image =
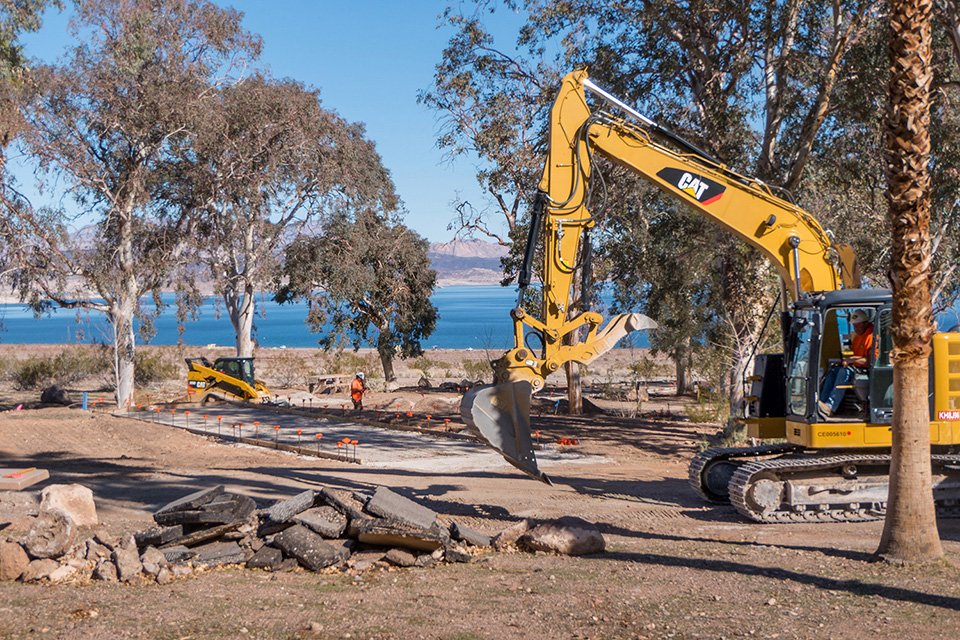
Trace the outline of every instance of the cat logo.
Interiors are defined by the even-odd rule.
[[[708,205],[718,201],[725,191],[724,186],[703,176],[680,169],[667,167],[658,172],[657,176],[669,184],[677,188],[704,205]]]

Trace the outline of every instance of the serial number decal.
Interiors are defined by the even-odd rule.
[[[960,411],[939,411],[938,414],[938,420],[960,420]]]
[[[719,200],[725,191],[725,186],[710,179],[681,169],[666,167],[657,173],[658,177],[695,199],[703,205],[709,205]]]
[[[817,433],[818,437],[848,436],[852,435],[852,431],[822,431]]]

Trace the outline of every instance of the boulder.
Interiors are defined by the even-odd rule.
[[[61,565],[49,574],[48,579],[51,583],[65,582],[74,576],[79,572],[77,568],[68,564]]]
[[[55,385],[42,390],[40,398],[40,402],[43,404],[50,404],[69,405],[73,403],[68,393],[64,390]]]
[[[491,541],[494,548],[499,550],[517,542],[523,534],[530,530],[531,524],[529,520],[523,519],[498,533]]]
[[[30,561],[22,546],[16,542],[0,541],[0,581],[12,581],[17,579],[22,575]]]
[[[56,558],[60,557],[72,547],[77,537],[77,529],[71,517],[64,512],[56,510],[49,510],[40,512],[23,540],[23,545],[30,556],[37,559]]]
[[[577,517],[568,516],[562,518],[541,523],[524,534],[518,541],[518,546],[533,551],[550,551],[565,555],[583,555],[599,553],[605,551],[605,540],[600,532],[594,524]]]
[[[77,527],[88,526],[95,526],[99,522],[93,497],[93,492],[88,488],[78,484],[65,485],[59,484],[48,486],[42,490],[40,511],[62,511],[69,515]]]
[[[119,578],[118,577],[117,567],[112,561],[106,560],[101,560],[94,569],[93,578],[107,582],[117,582]]]
[[[45,579],[49,579],[49,576],[61,566],[56,560],[50,559],[37,559],[30,562],[22,573],[21,578],[22,582],[38,582]]]
[[[142,565],[138,551],[133,537],[131,536],[122,542],[120,546],[113,551],[113,561],[116,566],[119,580],[126,582],[130,582],[139,577],[142,572]]]

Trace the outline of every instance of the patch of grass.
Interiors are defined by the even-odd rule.
[[[492,369],[489,363],[484,360],[465,360],[460,363],[460,367],[465,373],[467,378],[472,381],[492,379]]]

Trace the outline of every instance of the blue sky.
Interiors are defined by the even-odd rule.
[[[459,194],[477,205],[485,200],[475,180],[473,159],[459,158],[452,166],[435,144],[438,125],[434,114],[415,102],[418,90],[429,88],[435,66],[453,30],[448,28],[438,29],[438,16],[447,5],[446,0],[357,0],[353,2],[336,2],[329,0],[218,0],[219,5],[232,6],[245,14],[244,27],[262,36],[264,43],[262,59],[275,77],[289,77],[320,89],[323,104],[349,120],[366,123],[368,137],[374,141],[408,211],[405,223],[432,242],[448,242],[454,233],[446,228],[454,216],[450,204]],[[65,16],[48,12],[42,32],[22,38],[27,55],[51,61],[61,54],[68,42]],[[492,28],[510,38],[516,38],[517,17],[500,11]]]

